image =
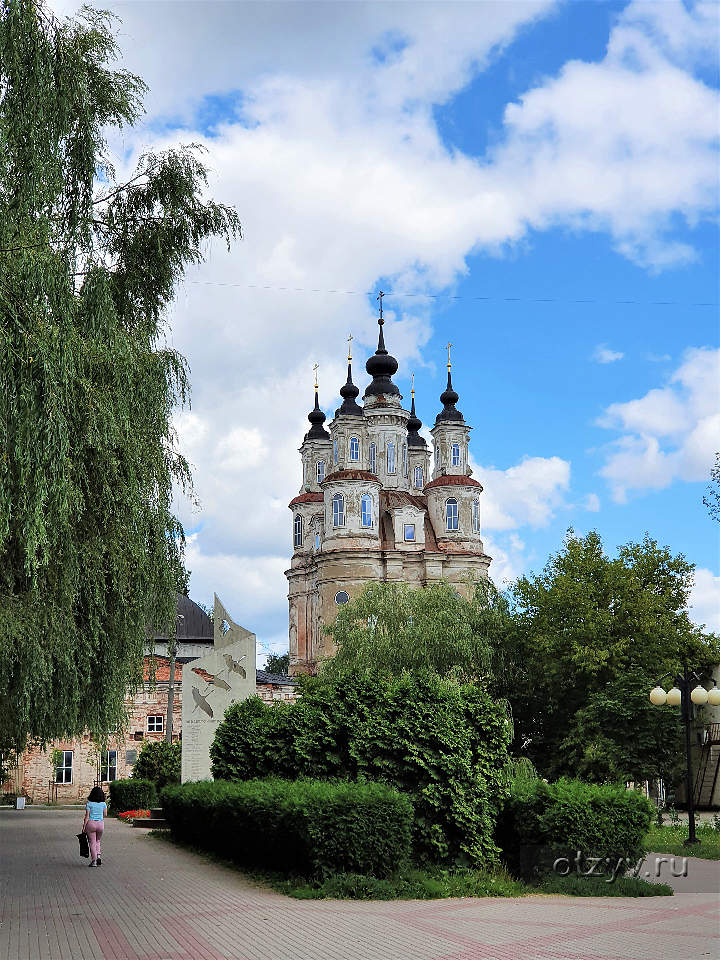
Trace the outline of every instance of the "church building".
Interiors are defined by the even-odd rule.
[[[468,465],[469,426],[456,406],[459,397],[452,384],[449,354],[447,387],[440,397],[442,407],[431,430],[432,451],[419,432],[422,424],[416,414],[414,388],[409,411],[402,407],[402,396],[392,377],[398,370],[397,360],[388,353],[384,341],[381,293],[378,348],[365,365],[371,380],[364,392],[362,406],[357,401],[359,390],[352,380],[352,358],[349,350],[347,380],[340,390],[342,402],[326,430],[324,413],[319,406],[316,380],[314,409],[308,415],[310,427],[299,450],[302,461],[302,488],[290,503],[294,548],[290,570],[285,571],[289,584],[289,645],[291,674],[315,672],[319,658],[333,654],[333,642],[323,628],[334,621],[339,606],[359,594],[367,582],[401,582],[420,587],[445,579],[465,595],[473,582],[487,577],[490,558],[484,551],[480,533],[480,497],[483,488]]]

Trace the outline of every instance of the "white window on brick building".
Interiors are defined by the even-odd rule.
[[[372,527],[373,523],[372,518],[372,497],[368,494],[364,494],[361,499],[361,524],[363,528]]]
[[[451,450],[451,462],[453,466],[459,466],[461,463],[460,445],[457,443],[453,443]]]
[[[356,437],[350,437],[350,446],[349,457],[351,461],[359,461],[359,439]]]
[[[298,514],[294,519],[294,547],[297,548],[302,546],[303,537],[302,520],[302,516]]]
[[[147,715],[147,732],[161,733],[164,732],[164,724],[165,718],[163,714],[158,715]]]
[[[416,466],[414,470],[414,487],[417,489],[422,489],[423,485],[423,468],[420,466]]]
[[[402,452],[403,472],[403,476],[408,478],[408,462],[407,445],[403,444]]]
[[[337,439],[333,439],[333,461],[336,466],[338,463],[338,444]]]
[[[59,784],[68,784],[72,783],[73,754],[73,750],[62,750],[62,763],[55,768],[55,782]]]
[[[318,484],[322,483],[325,477],[325,460],[321,460],[317,462],[317,480]]]
[[[333,527],[345,526],[345,505],[344,496],[338,493],[334,495],[332,502],[333,510]]]
[[[393,474],[396,472],[395,457],[395,445],[393,441],[389,441],[387,444],[387,474]]]
[[[407,542],[413,542],[416,540],[415,531],[415,523],[409,523],[404,525],[404,540]]]
[[[480,519],[479,502],[479,498],[474,498],[472,504],[472,520],[473,532],[478,533],[480,532]]]
[[[103,753],[102,757],[101,774],[100,778],[102,782],[109,782],[117,779],[117,750],[108,750]]]
[[[446,529],[449,531],[453,531],[458,530],[458,503],[456,498],[452,497],[446,501]]]
[[[374,442],[369,444],[369,468],[370,472],[374,474],[377,472],[376,467],[376,445]]]

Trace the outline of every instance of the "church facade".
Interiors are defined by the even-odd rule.
[[[403,408],[399,389],[392,379],[399,365],[385,347],[381,307],[378,349],[365,365],[372,379],[358,405],[359,388],[352,381],[352,363],[348,356],[347,380],[340,390],[342,402],[326,429],[315,383],[315,406],[308,416],[310,427],[299,450],[302,462],[301,492],[288,504],[292,514],[293,552],[290,569],[286,571],[289,585],[289,645],[291,674],[315,672],[319,658],[333,654],[332,638],[323,629],[334,621],[339,606],[359,594],[367,582],[402,582],[419,588],[443,579],[455,585],[459,593],[470,591],[472,582],[487,578],[490,557],[485,554],[480,534],[480,499],[482,488],[468,465],[469,426],[456,406],[459,397],[453,388],[449,359],[447,388],[439,398],[443,405],[431,430],[432,451],[419,432],[422,424],[416,414],[413,388],[410,411]]]

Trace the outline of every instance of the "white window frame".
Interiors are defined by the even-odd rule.
[[[422,466],[417,465],[414,470],[414,489],[422,489],[424,477],[423,476],[423,470]]]
[[[301,514],[296,514],[294,518],[293,527],[293,543],[295,550],[303,544],[303,520]]]
[[[349,442],[349,458],[351,462],[358,462],[360,458],[360,445],[359,438],[351,436]]]
[[[117,749],[104,751],[101,761],[101,774],[100,778],[101,782],[111,782],[117,779]],[[113,762],[109,761],[114,758]],[[109,776],[112,771],[113,775]]]
[[[318,484],[322,483],[325,477],[325,460],[318,460],[316,466],[316,475]]]
[[[457,531],[459,528],[458,503],[457,498],[451,497],[446,502],[445,508],[446,520],[446,531]]]
[[[395,443],[392,441],[388,441],[386,449],[387,463],[387,474],[396,474],[395,446]]]
[[[416,527],[415,523],[404,523],[404,538],[405,542],[416,542]],[[409,529],[412,535],[408,536],[408,533]]]
[[[338,442],[336,437],[333,441],[333,461],[334,465],[338,465]]]
[[[373,497],[369,494],[363,494],[361,498],[361,526],[366,529],[373,527]]]
[[[165,716],[162,714],[153,714],[146,717],[146,732],[151,733],[165,733]],[[153,721],[151,726],[151,720]],[[158,720],[159,722],[159,728],[158,725]]]
[[[451,449],[451,466],[460,466],[462,461],[461,460],[461,452],[459,443],[453,443]]]
[[[372,441],[369,445],[369,468],[371,473],[375,474],[377,473],[376,456],[376,444]]]
[[[74,750],[62,750],[63,758],[62,765],[55,767],[55,783],[62,785],[73,784],[73,770]]]
[[[403,476],[408,477],[409,468],[408,467],[408,457],[407,444],[403,443],[402,451],[403,465]]]
[[[345,525],[345,501],[344,496],[340,493],[336,493],[333,497],[332,501],[333,515],[333,527],[341,527]]]
[[[474,533],[480,533],[479,499],[478,497],[477,497],[473,499],[472,506],[472,524]]]

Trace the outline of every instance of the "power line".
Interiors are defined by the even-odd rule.
[[[461,296],[448,294],[406,293],[387,291],[383,294],[388,297],[477,302],[561,303],[572,304],[636,305],[645,306],[706,307],[717,308],[720,304],[716,302],[685,302],[673,300],[664,300],[650,301],[634,299],[623,299],[607,300],[598,298],[524,297],[478,296]],[[243,284],[230,282],[212,281],[188,280],[192,284],[285,292],[374,297],[376,292],[333,289],[292,287],[256,284]]]

